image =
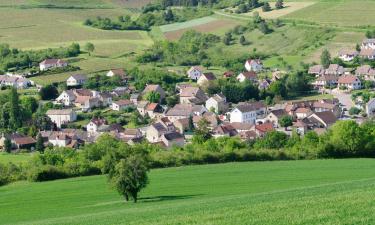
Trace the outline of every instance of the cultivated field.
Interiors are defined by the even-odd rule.
[[[32,183],[22,182],[0,188],[0,201],[3,208],[0,212],[1,224],[140,224],[206,224],[231,225],[244,223],[249,224],[337,224],[367,224],[374,224],[375,196],[375,159],[349,159],[347,160],[331,160],[234,163],[151,170],[150,185],[142,192],[139,204],[125,203],[119,195],[109,187],[104,176],[86,177],[42,183]]]
[[[312,5],[287,15],[282,18],[310,21],[315,23],[328,25],[347,26],[359,26],[374,25],[375,17],[375,1],[365,0],[334,0],[330,1],[320,1]]]
[[[314,2],[285,2],[284,5],[285,6],[283,9],[277,10],[275,8],[275,2],[270,2],[270,5],[272,9],[272,11],[267,12],[263,12],[261,8],[259,8],[251,12],[243,14],[244,15],[252,16],[254,11],[257,11],[261,17],[268,19],[274,19],[287,15],[291,13],[302,9],[312,5],[316,3]]]
[[[164,35],[166,39],[171,40],[176,40],[180,38],[186,30],[194,30],[205,33],[223,34],[230,29],[237,25],[241,24],[243,22],[225,18],[214,16],[205,17],[196,19],[185,22],[180,23],[176,23],[160,26],[160,30]]]

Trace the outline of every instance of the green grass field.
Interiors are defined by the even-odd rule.
[[[0,188],[0,201],[2,208],[0,212],[0,224],[158,224],[162,225],[171,224],[237,224],[375,224],[373,213],[375,209],[375,159],[349,159],[345,160],[329,160],[234,163],[151,170],[150,184],[141,194],[141,201],[137,204],[127,203],[107,184],[104,176],[85,177],[41,183],[33,183],[21,182]]]
[[[16,164],[21,163],[25,163],[32,158],[32,154],[25,153],[15,154],[0,153],[0,163],[6,163],[11,162]]]

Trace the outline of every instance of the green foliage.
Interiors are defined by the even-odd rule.
[[[4,148],[5,152],[10,153],[12,149],[12,144],[10,139],[9,138],[5,138],[4,143]]]
[[[64,48],[63,47],[51,49],[35,50],[31,50],[23,51],[15,48],[11,49],[8,44],[0,44],[0,70],[7,71],[11,69],[16,70],[24,68],[28,68],[34,66],[38,66],[39,63],[45,59],[50,58],[64,58],[77,56],[80,52],[80,47],[78,43],[73,43],[69,46]]]
[[[89,53],[89,57],[91,54],[95,49],[94,43],[93,45],[91,42],[89,42],[85,44],[84,49]]]
[[[105,75],[101,75],[97,74],[95,76],[91,77],[84,83],[83,87],[87,89],[95,90],[100,91],[110,91],[117,87],[125,85],[124,84],[124,82],[120,76],[117,76],[109,77]]]
[[[159,92],[151,91],[149,92],[144,96],[145,100],[147,100],[152,103],[158,103],[160,100],[160,96]]]
[[[138,193],[144,188],[145,188],[148,182],[148,178],[147,173],[149,169],[145,160],[142,156],[138,155],[131,155],[125,159],[121,159],[117,164],[114,169],[114,174],[110,177],[111,181],[114,185],[119,193],[124,196],[127,201],[131,197],[136,204],[138,197]]]
[[[268,132],[263,138],[258,140],[254,145],[254,148],[261,149],[280,149],[286,146],[288,140],[288,136],[285,133],[277,131],[270,131],[272,132]]]
[[[320,59],[321,63],[324,68],[328,68],[329,64],[330,66],[331,60],[331,56],[328,50],[326,49],[324,49],[320,57]]]
[[[276,9],[280,9],[284,8],[284,5],[283,0],[277,0],[275,4]]]
[[[355,107],[351,107],[349,110],[349,115],[358,115],[361,111],[359,108]]]
[[[262,11],[265,12],[271,11],[271,7],[269,3],[267,2],[265,2],[262,7]]]
[[[293,118],[290,116],[283,116],[282,118],[281,116],[279,123],[281,127],[285,127],[285,128],[293,125]]]
[[[39,95],[42,100],[50,100],[54,99],[58,97],[58,91],[56,87],[53,85],[51,84],[41,88],[39,92]]]

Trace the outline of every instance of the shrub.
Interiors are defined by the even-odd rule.
[[[47,181],[66,178],[68,177],[68,174],[61,169],[57,167],[49,165],[45,165],[38,168],[36,168],[32,171],[30,172],[29,177],[28,175],[29,180],[39,182],[43,181]]]

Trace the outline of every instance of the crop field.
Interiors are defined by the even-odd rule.
[[[346,160],[328,160],[236,163],[196,166],[152,170],[150,174],[150,184],[141,194],[141,198],[138,204],[127,203],[108,185],[104,176],[85,177],[41,183],[20,182],[0,188],[0,200],[2,207],[0,214],[0,224],[146,224],[206,224],[231,225],[244,223],[251,224],[339,224],[343,221],[347,224],[375,224],[373,213],[375,209],[375,159],[348,159]]]
[[[284,4],[284,8],[279,10],[276,10],[275,7],[275,2],[270,2],[270,5],[273,10],[272,10],[268,12],[263,12],[261,8],[255,10],[248,13],[242,14],[245,15],[252,16],[253,12],[255,11],[259,12],[259,15],[264,18],[269,19],[273,19],[288,15],[289,14],[293,12],[297,11],[312,5],[316,3],[315,2],[311,2],[305,1],[307,2],[285,2]]]
[[[205,17],[188,21],[187,22],[177,23],[160,26],[160,31],[163,32],[165,37],[169,40],[176,40],[180,38],[186,30],[195,30],[200,32],[207,33],[224,34],[226,31],[235,26],[241,24],[241,21],[237,21],[232,19],[226,19],[214,16]]]
[[[301,20],[327,25],[348,26],[359,26],[374,25],[375,17],[374,11],[375,9],[375,1],[365,0],[343,0],[339,1],[320,1],[315,4],[289,14],[282,18]]]

